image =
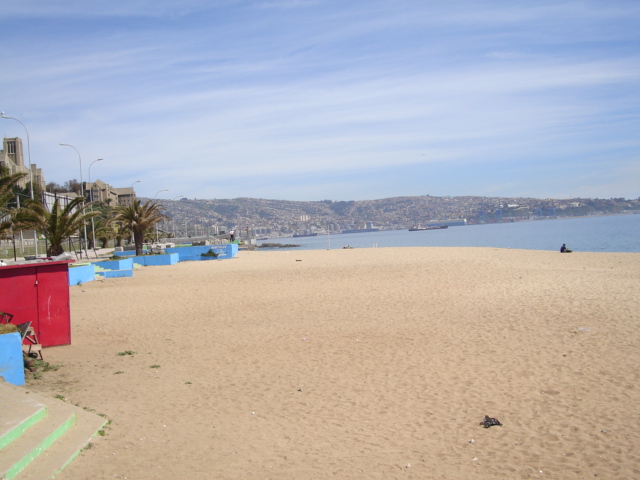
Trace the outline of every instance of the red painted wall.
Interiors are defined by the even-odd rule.
[[[20,265],[12,265],[0,267],[0,310],[14,315],[12,322],[15,325],[30,321],[42,346],[66,345],[71,343],[69,287],[68,282],[68,262],[46,262]]]

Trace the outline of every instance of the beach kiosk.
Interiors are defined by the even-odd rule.
[[[7,312],[13,315],[11,323],[18,325],[29,322],[40,343],[43,347],[49,346],[66,345],[71,343],[70,322],[70,301],[68,279],[68,261],[46,261],[42,262],[10,265],[0,267],[0,311]]]

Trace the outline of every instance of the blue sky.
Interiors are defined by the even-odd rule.
[[[92,162],[91,177],[119,187],[134,185],[139,196],[166,198],[258,198],[300,200],[361,200],[414,195],[637,198],[640,194],[640,4],[637,0],[580,1],[282,0],[138,0],[101,2],[43,0],[0,1],[3,61],[0,76],[0,110],[26,124],[31,138],[31,161],[44,169],[46,180],[61,183],[81,175],[77,153],[59,143],[73,144],[81,154],[85,182]],[[26,137],[20,123],[0,118],[2,135]]]

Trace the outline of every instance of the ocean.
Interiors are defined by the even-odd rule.
[[[559,250],[564,242],[569,249],[578,252],[640,252],[640,214],[628,214],[529,221],[509,223],[457,226],[446,229],[410,232],[408,229],[376,232],[326,235],[319,235],[315,237],[281,238],[264,240],[257,243],[276,243],[301,245],[292,249],[314,250],[327,249],[341,249],[347,246],[355,248],[396,247],[488,247],[539,250]]]

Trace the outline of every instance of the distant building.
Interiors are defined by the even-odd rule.
[[[94,182],[89,183],[85,182],[84,185],[85,196],[88,201],[104,203],[111,206],[115,206],[119,205],[119,198],[118,189],[98,179]]]
[[[133,187],[128,187],[124,188],[117,188],[115,189],[117,193],[118,197],[118,205],[123,206],[127,206],[132,205],[136,197],[135,191]]]
[[[17,184],[22,188],[26,188],[30,180],[29,173],[29,169],[24,162],[24,157],[22,139],[17,137],[3,139],[3,148],[0,152],[0,167],[7,169],[10,174],[21,173],[28,174]],[[45,181],[42,169],[37,168],[36,164],[31,164],[31,174],[34,186],[39,186],[41,190],[45,190]]]
[[[84,182],[83,185],[87,201],[99,201],[112,206],[125,205],[131,205],[136,197],[134,187],[116,188],[100,180],[91,183]],[[0,151],[0,167],[6,169],[10,174],[21,173],[28,174],[17,184],[22,188],[26,188],[30,180],[28,165],[25,165],[22,139],[18,137],[3,139],[3,147]],[[43,192],[46,190],[46,183],[42,169],[37,168],[36,164],[31,163],[31,176],[33,180],[34,187],[38,185]],[[62,198],[73,198],[76,194],[67,192],[65,193],[57,194],[60,203],[63,204]],[[49,208],[52,203],[55,195],[52,194],[42,199]]]
[[[110,185],[98,179],[93,183],[84,182],[83,187],[87,201],[100,202],[112,206],[127,206],[132,205],[136,197],[135,190],[133,187],[117,188]]]

